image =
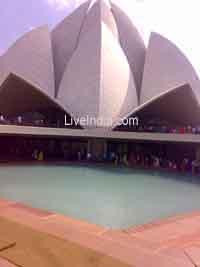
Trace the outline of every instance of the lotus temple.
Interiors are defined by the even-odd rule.
[[[16,41],[0,58],[0,267],[64,267],[68,266],[101,267],[189,267],[200,266],[200,90],[200,80],[193,66],[180,49],[175,44],[158,33],[152,31],[147,47],[135,24],[114,2],[107,0],[90,0],[85,2],[50,31],[48,26],[41,26],[30,31]]]

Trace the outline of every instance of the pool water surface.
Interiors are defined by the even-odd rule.
[[[18,201],[33,207],[60,213],[73,218],[82,220],[114,229],[125,228],[136,225],[149,223],[153,221],[188,212],[200,210],[200,177],[193,179],[190,175],[186,175],[167,173],[163,173],[155,171],[136,170],[132,169],[109,167],[60,166],[5,166],[0,166],[0,198]]]

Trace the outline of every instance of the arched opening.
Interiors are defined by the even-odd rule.
[[[2,85],[0,89],[0,103],[1,123],[8,124],[17,124],[31,126],[67,128],[74,128],[83,129],[78,125],[76,124],[70,114],[65,111],[58,103],[43,93],[35,87],[26,81],[19,77],[13,74],[10,74]]]
[[[172,131],[178,132],[182,130],[181,129],[189,127],[191,128],[196,127],[200,125],[200,107],[198,102],[193,91],[189,85],[185,83],[185,85],[179,87],[172,90],[145,104],[140,108],[134,111],[128,118],[129,119],[138,118],[138,125],[120,125],[113,130],[122,131],[127,131],[138,132],[136,131],[145,132],[163,132],[168,133]]]

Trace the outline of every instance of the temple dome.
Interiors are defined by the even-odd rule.
[[[192,108],[199,109],[200,97],[200,83],[195,71],[185,55],[170,41],[156,33],[152,33],[147,50],[142,38],[137,29],[125,13],[115,4],[107,0],[89,0],[83,4],[61,22],[50,33],[47,27],[40,27],[24,35],[0,57],[0,78],[1,98],[0,113],[3,112],[3,105],[8,113],[17,113],[32,110],[39,107],[57,107],[75,119],[90,117],[101,122],[101,125],[80,125],[84,128],[109,128],[101,121],[112,122],[111,129],[121,120],[140,112],[153,110],[156,115],[159,107],[162,114],[168,114],[167,105],[162,104],[170,103],[172,98],[177,100],[179,95],[194,99]],[[4,105],[10,98],[10,103],[16,102],[26,93],[27,101],[14,104],[15,108],[11,105]],[[187,112],[191,118],[191,113],[188,108]],[[175,102],[174,107],[178,107]]]
[[[103,119],[107,118],[113,122],[122,117],[138,105],[138,99],[140,90],[146,49],[141,37],[136,29],[126,15],[117,7],[109,1],[100,0],[86,2],[70,16],[70,20],[77,21],[80,26],[76,30],[80,29],[76,39],[76,44],[70,56],[67,60],[62,57],[61,60],[66,60],[65,67],[57,89],[57,99],[76,117],[89,115],[91,117],[98,119]],[[61,23],[62,30],[57,27],[56,32],[60,32],[64,31],[64,36],[70,38],[71,28],[68,35],[67,32],[68,28]],[[54,29],[52,37],[57,38]],[[57,50],[60,44],[53,39],[53,43],[58,43]],[[58,73],[57,68],[54,73]],[[68,44],[66,40],[66,48]],[[82,15],[78,17],[77,14]],[[71,34],[74,36],[75,32]],[[80,104],[80,97],[82,103]]]

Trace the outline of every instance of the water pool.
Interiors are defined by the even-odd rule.
[[[120,228],[124,228],[135,225],[147,223],[163,218],[195,210],[200,210],[200,184],[197,177],[195,180],[188,176],[162,173],[151,171],[142,171],[108,167],[46,166],[0,166],[0,198],[4,198],[21,202],[30,206],[64,214],[68,216],[115,229]]]

